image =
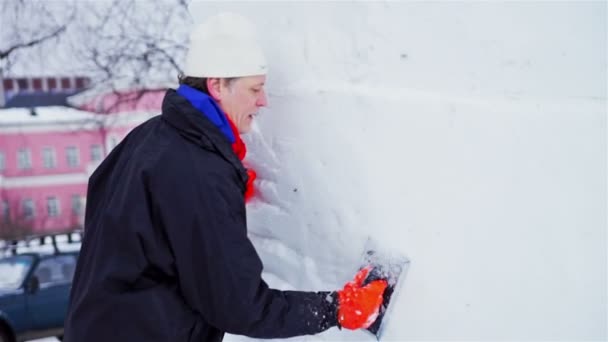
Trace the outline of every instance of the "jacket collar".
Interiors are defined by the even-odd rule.
[[[193,142],[206,149],[217,153],[234,166],[244,184],[247,184],[248,176],[246,170],[241,162],[233,150],[230,142],[221,130],[214,125],[211,121],[191,104],[189,100],[181,96],[174,89],[168,89],[163,100],[161,118],[177,129],[184,137]]]
[[[176,92],[181,96],[186,98],[201,114],[206,116],[228,139],[233,144],[236,140],[231,123],[228,117],[219,106],[215,100],[214,100],[208,95],[201,91],[186,85],[180,85]]]

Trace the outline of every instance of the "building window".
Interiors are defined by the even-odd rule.
[[[1,150],[0,153],[0,172],[4,171],[6,166],[6,160],[5,155]]]
[[[49,90],[55,90],[57,87],[57,80],[54,78],[48,78],[47,81],[47,86]]]
[[[13,80],[11,79],[4,79],[4,90],[6,91],[10,91],[14,89],[13,82]]]
[[[69,90],[71,87],[71,79],[69,78],[61,78],[61,89],[64,90]]]
[[[41,91],[43,90],[42,83],[42,79],[40,78],[33,78],[32,81],[32,87],[34,91]]]
[[[18,86],[20,91],[26,91],[29,89],[28,84],[28,79],[24,78],[18,78],[17,81]]]
[[[47,212],[49,217],[55,217],[59,216],[59,212],[60,210],[59,205],[59,201],[56,197],[52,196],[47,198]]]
[[[1,207],[2,215],[2,219],[5,223],[10,221],[10,209],[9,202],[6,200],[2,200],[2,209]]]
[[[55,149],[51,147],[46,147],[42,149],[43,160],[43,164],[45,168],[55,168],[56,166],[56,158]]]
[[[81,195],[75,194],[73,195],[72,196],[72,211],[73,215],[78,216],[80,216],[82,213],[82,199]]]
[[[22,208],[23,218],[26,219],[31,219],[35,217],[35,205],[33,200],[31,199],[25,199],[22,204]]]
[[[31,152],[28,148],[24,148],[17,151],[17,163],[18,169],[24,170],[25,169],[32,169]]]
[[[66,152],[67,162],[68,167],[78,167],[79,165],[79,151],[77,147],[73,146],[70,146],[66,148]]]
[[[97,144],[93,145],[91,145],[91,160],[92,162],[96,162],[101,161],[103,157],[102,154],[102,146]]]

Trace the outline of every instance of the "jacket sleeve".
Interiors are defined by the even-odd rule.
[[[210,173],[194,176],[196,171],[183,169],[178,172],[181,176],[174,173],[153,183],[154,194],[161,194],[155,198],[152,210],[158,214],[158,221],[166,233],[174,256],[180,289],[188,305],[208,323],[225,332],[259,338],[282,338],[319,333],[337,324],[335,293],[321,292],[281,291],[269,288],[261,277],[262,263],[247,234],[245,207],[242,191],[234,180],[223,175]]]

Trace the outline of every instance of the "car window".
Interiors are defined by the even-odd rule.
[[[16,289],[21,286],[22,283],[30,268],[33,261],[33,257],[28,255],[22,255],[20,256],[11,257],[0,259],[0,289],[7,289],[11,290]]]
[[[41,260],[36,269],[35,274],[38,278],[41,287],[61,283],[71,282],[74,274],[76,263],[76,258],[72,255],[60,255],[47,258]]]

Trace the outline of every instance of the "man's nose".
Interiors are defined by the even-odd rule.
[[[263,107],[267,106],[267,99],[265,91],[262,91],[258,97],[256,104],[259,107]]]

